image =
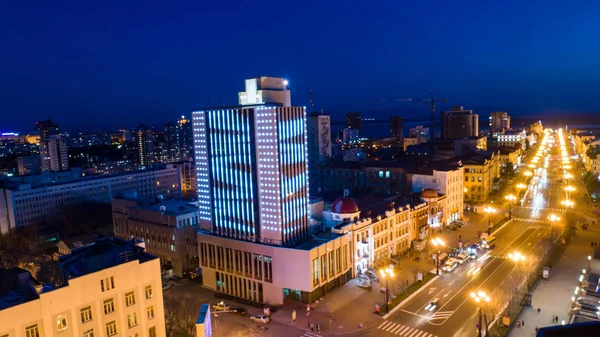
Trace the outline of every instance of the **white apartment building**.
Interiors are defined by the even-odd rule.
[[[524,149],[525,145],[525,141],[527,136],[525,131],[507,131],[503,133],[494,134],[498,141],[498,146],[508,146],[513,147],[518,146]]]
[[[59,264],[65,278],[63,286],[56,287],[41,285],[31,278],[27,271],[17,268],[1,271],[4,280],[10,280],[10,290],[0,295],[0,337],[116,337],[122,336],[153,337],[166,337],[161,278],[159,260],[145,252],[131,241],[109,238],[96,241],[94,244],[74,250],[72,254],[61,257]]]
[[[41,171],[61,171],[69,169],[68,160],[67,145],[60,135],[53,135],[46,138],[41,138],[39,144],[41,163]]]
[[[6,233],[12,228],[24,226],[36,226],[43,225],[52,221],[59,215],[60,206],[86,200],[109,203],[114,196],[124,195],[133,193],[142,198],[155,198],[161,194],[166,198],[173,197],[177,198],[181,196],[179,169],[176,165],[167,165],[166,168],[125,173],[123,174],[96,176],[40,185],[34,185],[30,183],[16,183],[0,190],[0,233]]]
[[[193,272],[199,266],[197,233],[199,226],[199,215],[197,203],[189,200],[174,199],[149,201],[132,198],[117,197],[112,200],[112,214],[114,234],[117,238],[128,239],[133,238],[143,241],[147,252],[159,258],[162,271],[180,277],[186,276],[189,272]]]
[[[309,163],[315,163],[324,162],[330,159],[332,155],[331,136],[331,130],[330,115],[312,115],[308,117],[308,143]]]
[[[412,192],[420,192],[427,189],[431,189],[447,197],[446,205],[448,214],[447,218],[448,224],[453,221],[462,219],[463,215],[464,201],[464,188],[463,184],[464,176],[464,168],[459,166],[446,166],[448,167],[422,168],[408,174],[407,179],[411,186]]]

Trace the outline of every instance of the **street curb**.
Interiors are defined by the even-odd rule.
[[[429,281],[424,285],[410,295],[389,312],[382,316],[382,319],[386,319],[397,310],[400,308],[407,302],[417,295],[422,291],[429,285],[439,278],[439,275],[436,275]]]
[[[494,235],[501,230],[507,225],[513,221],[513,219],[511,219],[509,220],[502,225],[502,226],[498,228],[489,235],[493,235],[492,236]]]

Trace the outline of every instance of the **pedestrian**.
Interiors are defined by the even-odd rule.
[[[553,315],[552,315],[552,321],[554,324],[555,318],[557,316]]]
[[[541,313],[541,308],[538,307],[537,311],[539,315],[540,311]]]
[[[317,326],[317,332],[320,333],[321,331],[321,326],[319,323]]]
[[[363,326],[363,324],[362,320],[359,324],[359,328],[362,328]]]
[[[311,323],[310,328],[312,329],[310,330],[314,332],[314,323]]]
[[[521,320],[521,325],[524,326],[524,320]]]
[[[517,320],[517,327],[520,328],[521,327],[521,323],[520,320]]]

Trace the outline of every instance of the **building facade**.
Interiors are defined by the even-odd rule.
[[[412,192],[421,192],[427,189],[431,189],[442,195],[446,195],[446,203],[447,221],[446,225],[453,221],[459,220],[463,218],[464,203],[463,205],[464,193],[463,179],[464,175],[464,167],[451,165],[446,167],[428,168],[421,168],[408,174],[408,179],[410,183]]]
[[[391,116],[390,119],[390,137],[398,139],[402,139],[404,135],[403,132],[403,117],[399,116]]]
[[[358,130],[360,134],[362,122],[361,114],[357,112],[351,112],[346,114],[346,127],[349,129]]]
[[[468,153],[455,159],[459,160],[464,168],[464,200],[473,203],[482,203],[486,201],[493,190],[494,183],[500,176],[500,171],[499,166],[498,157],[495,153],[481,151],[477,153]]]
[[[5,280],[15,279],[13,291],[0,297],[0,336],[17,337],[52,337],[137,336],[160,337],[166,336],[161,278],[159,260],[152,256],[143,252],[129,241],[114,239],[102,239],[91,245],[74,250],[72,254],[60,257],[59,265],[64,277],[64,285],[56,288],[49,285],[42,285],[33,280],[27,271],[15,269],[3,271]]]
[[[119,238],[127,240],[133,238],[143,241],[147,252],[159,258],[161,267],[164,272],[180,277],[187,276],[189,272],[194,272],[199,266],[197,233],[199,226],[199,216],[197,203],[188,200],[172,199],[160,201],[147,201],[131,198],[113,198],[112,203],[112,214],[114,235]]]
[[[288,81],[282,78],[266,77],[259,77],[261,78],[245,79],[245,92],[238,92],[238,100],[240,105],[251,105],[267,103],[276,103],[281,104],[284,106],[291,106],[291,100],[290,91],[287,89]]]
[[[40,153],[41,171],[61,171],[69,169],[67,146],[64,140],[58,135],[53,135],[46,138],[41,138],[39,145]]]
[[[314,163],[325,162],[331,159],[332,155],[331,134],[331,124],[329,115],[311,115],[308,119],[308,144],[309,162]]]
[[[523,131],[506,131],[502,133],[495,134],[498,141],[498,146],[518,147],[525,148],[526,137],[526,133]]]
[[[18,168],[18,174],[23,175],[36,174],[40,172],[41,166],[40,160],[40,156],[34,155],[27,156],[20,156],[17,158]]]
[[[86,178],[80,177],[54,183],[46,183],[42,179],[38,185],[30,178],[31,182],[18,183],[0,189],[0,232],[5,233],[17,227],[26,226],[42,226],[52,223],[60,214],[60,207],[67,204],[85,201],[92,201],[110,203],[114,196],[134,193],[143,198],[157,198],[160,194],[166,198],[173,197],[181,197],[181,191],[179,169],[176,165],[167,165],[166,168],[133,172],[116,175],[97,176]]]
[[[499,112],[494,112],[490,113],[489,121],[490,131],[491,134],[502,133],[507,130],[510,130],[510,117],[507,112],[503,112],[497,111]]]

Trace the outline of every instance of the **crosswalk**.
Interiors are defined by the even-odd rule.
[[[513,217],[514,220],[517,221],[533,223],[545,224],[549,224],[551,223],[549,220],[543,219],[527,218],[523,218]]]
[[[300,337],[321,337],[322,335],[312,332],[305,331]]]
[[[400,336],[407,337],[437,337],[437,336],[427,332],[421,330],[397,323],[389,321],[385,321],[377,327],[380,330]]]
[[[567,210],[563,208],[544,207],[536,207],[528,206],[524,206],[521,208],[528,209],[532,209],[538,211],[546,210],[547,211],[560,212],[564,212]]]

